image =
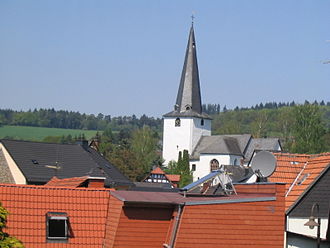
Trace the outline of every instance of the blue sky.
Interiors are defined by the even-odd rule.
[[[21,110],[40,108],[55,108],[96,114],[101,113],[114,116],[135,114],[139,116],[143,114],[158,117],[172,110],[177,92],[191,20],[190,15],[195,12],[195,30],[203,103],[215,103],[232,108],[236,106],[249,107],[258,103],[271,101],[282,102],[294,101],[298,102],[320,100],[330,101],[330,64],[321,63],[330,59],[330,27],[330,1],[283,0],[253,1],[240,0],[202,1],[182,0],[178,1],[132,0],[88,0],[35,0],[31,1],[0,0],[0,84],[1,88],[0,107]]]

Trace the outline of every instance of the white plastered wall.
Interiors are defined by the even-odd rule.
[[[10,155],[7,150],[3,145],[4,144],[0,143],[0,149],[2,150],[6,160],[11,173],[13,177],[16,184],[26,184],[26,180],[23,174],[16,164],[15,162]]]
[[[201,118],[189,117],[180,117],[180,126],[175,127],[175,121],[178,117],[164,117],[163,138],[163,158],[165,161],[165,165],[167,165],[169,161],[173,160],[177,161],[179,151],[188,150],[190,155],[202,136],[211,136],[211,121],[207,119],[204,119],[204,126],[201,125]]]
[[[224,155],[218,154],[200,154],[200,158],[201,159],[197,160],[190,161],[190,169],[192,169],[192,165],[195,164],[196,169],[193,173],[193,181],[195,181],[209,174],[210,172],[210,161],[214,159],[218,160],[219,164],[219,166],[224,165],[233,165],[236,158],[239,162],[242,157],[242,156],[223,154]]]
[[[317,228],[311,229],[307,226],[304,226],[304,225],[308,220],[309,222],[309,218],[291,218],[287,217],[287,231],[303,235],[316,237],[317,233]],[[322,239],[325,239],[328,225],[328,220],[326,219],[321,219],[321,224],[320,235]]]

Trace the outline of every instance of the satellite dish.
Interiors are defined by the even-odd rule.
[[[260,151],[253,157],[251,163],[251,167],[255,174],[259,176],[259,177],[266,178],[272,175],[274,172],[276,168],[276,159],[272,153],[267,151]]]

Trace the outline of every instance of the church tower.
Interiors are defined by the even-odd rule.
[[[179,151],[188,150],[189,154],[191,154],[202,136],[211,136],[211,117],[208,115],[202,112],[202,106],[200,88],[199,76],[197,60],[196,46],[193,23],[190,30],[190,31],[181,78],[175,105],[174,110],[164,115],[163,140],[163,159],[165,160],[165,164],[172,160],[177,161]]]

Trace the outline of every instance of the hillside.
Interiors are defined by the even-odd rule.
[[[95,135],[97,130],[101,132],[105,130],[113,133],[118,142],[122,139],[127,139],[132,131],[140,128],[146,125],[150,127],[158,133],[158,137],[162,137],[162,120],[158,118],[148,117],[144,115],[138,118],[134,115],[130,116],[126,116],[112,117],[108,115],[99,114],[95,116],[60,110],[48,109],[43,109],[31,111],[0,110],[0,127],[0,138],[9,137],[9,138],[29,140],[37,140],[42,141],[48,136],[64,136],[71,135],[72,137],[84,134],[87,139]],[[203,104],[203,110],[212,116],[212,134],[239,134],[250,133],[255,137],[276,137],[280,138],[285,149],[290,150],[290,142],[292,142],[293,132],[292,128],[295,121],[295,117],[294,110],[297,105],[293,102],[289,103],[272,103],[258,104],[250,108],[239,108],[237,107],[233,110],[227,109],[225,105],[220,111],[220,104]],[[305,102],[308,105],[317,105],[320,113],[322,122],[325,132],[323,137],[326,145],[326,151],[330,151],[330,103],[322,101],[319,103],[315,102],[312,104]]]
[[[0,129],[0,139],[6,138],[11,139],[21,140],[40,141],[44,141],[48,137],[52,136],[53,137],[59,137],[71,135],[73,138],[83,135],[88,139],[89,139],[96,135],[97,131],[91,130],[64,129],[56,128],[33,127],[23,126],[2,126]]]

